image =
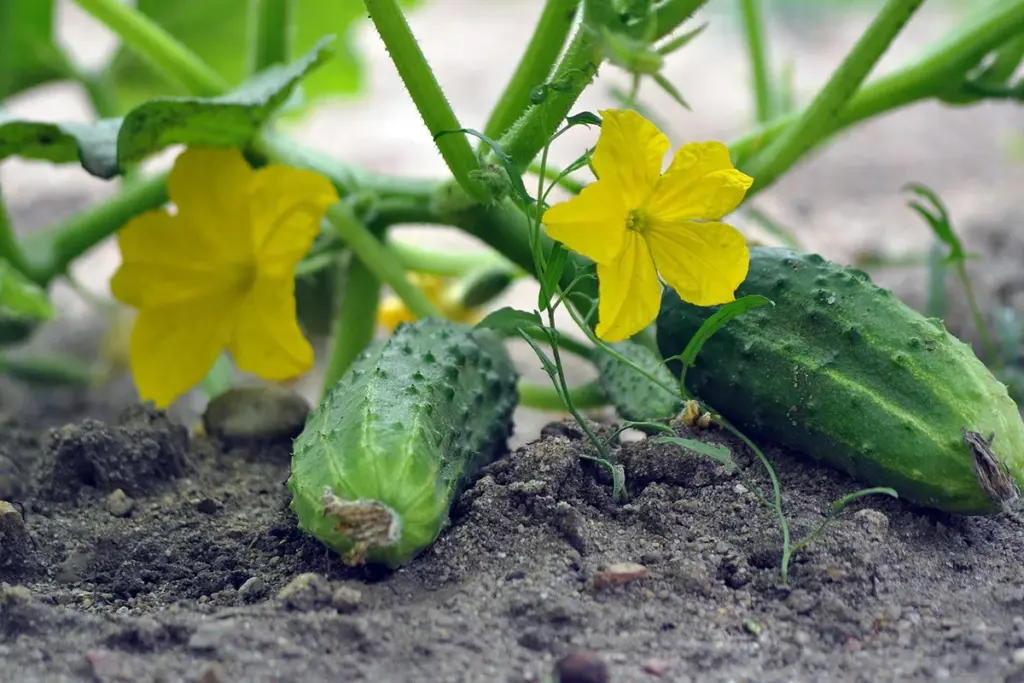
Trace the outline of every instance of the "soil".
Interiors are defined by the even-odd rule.
[[[451,524],[434,546],[401,570],[345,567],[337,556],[298,530],[288,504],[289,440],[228,444],[186,431],[162,414],[136,405],[110,423],[89,419],[43,429],[30,418],[6,423],[0,433],[0,494],[19,503],[0,517],[0,676],[5,681],[269,682],[274,681],[550,681],[557,659],[599,657],[609,678],[566,673],[564,681],[1024,681],[1024,554],[1020,526],[1004,518],[955,518],[882,497],[857,503],[808,549],[795,557],[787,586],[779,583],[780,535],[772,516],[722,465],[677,447],[630,439],[616,448],[629,483],[629,502],[616,504],[605,472],[578,458],[588,450],[579,429],[567,422],[550,423],[539,438],[494,463],[456,502]],[[857,488],[852,479],[770,450],[784,488],[785,506],[797,538],[815,526],[831,501]],[[692,432],[685,436],[726,444],[760,487],[768,481],[746,452],[718,432]]]

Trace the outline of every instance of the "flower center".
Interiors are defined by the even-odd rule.
[[[630,211],[627,217],[626,224],[627,229],[640,233],[642,233],[646,231],[650,225],[650,220],[648,215],[640,209],[635,209]]]

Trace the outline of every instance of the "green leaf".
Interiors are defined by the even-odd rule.
[[[239,84],[247,78],[248,24],[249,0],[205,0],[201,2],[172,2],[168,0],[137,0],[137,8],[186,45],[230,83]],[[293,57],[310,49],[328,30],[342,36],[338,57],[303,83],[305,106],[324,96],[353,94],[359,91],[363,83],[362,62],[354,47],[355,30],[367,14],[361,0],[301,0],[293,3]],[[111,62],[111,78],[117,84],[119,101],[124,110],[159,95],[188,95],[127,48],[122,48]],[[400,0],[405,9],[417,5],[419,0]]]
[[[921,184],[911,183],[903,188],[910,191],[926,200],[931,204],[930,208],[917,201],[908,202],[909,207],[924,218],[937,237],[950,248],[950,253],[946,259],[947,263],[964,262],[968,257],[953,229],[947,209],[935,192]]]
[[[564,271],[568,257],[568,252],[560,242],[555,242],[554,246],[544,269],[540,283],[540,290],[538,294],[538,308],[542,310],[546,309],[550,303],[552,298],[557,292],[557,286]]]
[[[289,65],[280,65],[267,70],[232,92],[215,98],[162,98],[148,101],[135,108],[122,119],[105,119],[93,124],[16,121],[0,122],[0,160],[13,156],[62,163],[79,162],[90,174],[103,178],[111,178],[124,172],[126,167],[176,144],[225,147],[243,147],[286,102],[303,77],[327,61],[333,55],[328,45],[334,38],[326,37],[301,59]]]
[[[0,47],[0,93],[0,100],[45,82],[65,77],[65,57],[53,41],[55,1],[51,0],[0,0]]]
[[[775,305],[770,299],[760,295],[748,295],[724,305],[704,322],[678,357],[681,362],[682,366],[679,382],[680,386],[685,386],[684,382],[687,369],[695,363],[696,358],[704,344],[720,329],[732,319],[753,308],[768,304]]]
[[[54,317],[54,310],[46,292],[7,262],[0,259],[0,314],[5,318],[44,320]]]
[[[479,328],[487,328],[505,332],[516,332],[521,329],[525,328],[542,326],[541,317],[535,312],[528,312],[509,307],[504,307],[489,314],[474,327]]]
[[[654,443],[662,443],[674,445],[690,450],[710,458],[726,467],[727,471],[731,472],[735,470],[736,466],[727,447],[716,444],[705,443],[697,440],[684,438],[673,436],[661,436],[654,439]]]

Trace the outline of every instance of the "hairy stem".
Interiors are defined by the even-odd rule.
[[[764,123],[772,119],[775,113],[775,96],[772,76],[766,43],[764,12],[761,0],[740,0],[741,17],[744,27],[751,68],[756,110],[756,119],[758,123]]]
[[[373,339],[381,287],[376,275],[359,258],[352,258],[348,265],[339,307],[333,331],[333,344],[323,386],[323,397],[331,390],[356,358]]]
[[[956,83],[987,54],[1024,31],[1024,0],[997,4],[973,16],[911,64],[866,85],[846,103],[805,153],[846,128],[876,116],[940,94]],[[758,152],[774,142],[783,134],[795,129],[806,111],[782,117],[733,141],[728,147],[737,166],[749,172],[748,163]],[[764,186],[756,185],[747,194],[748,200]]]
[[[534,89],[545,82],[565,44],[576,15],[580,0],[547,0],[532,37],[513,75],[493,111],[484,129],[485,136],[496,138],[506,131],[530,106],[530,96]]]
[[[112,198],[75,215],[55,228],[26,237],[24,243],[33,271],[35,280],[41,284],[46,284],[55,277],[64,273],[73,261],[94,246],[114,234],[130,219],[146,211],[158,208],[168,201],[167,188],[167,173],[130,183]]]
[[[350,207],[343,202],[338,202],[328,209],[326,216],[343,242],[351,249],[353,253],[379,281],[388,285],[417,318],[442,317],[423,292],[410,281],[396,258],[385,245],[380,242],[369,229],[356,218]]]
[[[423,54],[396,0],[364,0],[367,11],[386,47],[396,68],[448,167],[458,182],[476,201],[487,201],[489,197],[487,190],[472,174],[480,167],[465,134],[458,133],[440,134],[462,128]]]
[[[119,0],[74,0],[80,7],[114,32],[132,49],[167,76],[183,85],[193,95],[204,97],[216,96],[228,90],[229,84],[214,70],[193,52],[164,29],[134,7]]]
[[[838,114],[871,71],[895,38],[925,0],[888,0],[884,6],[833,75],[808,107],[791,127],[754,159],[745,171],[754,178],[753,193],[769,186],[830,131],[838,118]]]
[[[294,9],[293,0],[249,0],[249,72],[254,75],[274,65],[285,63],[290,59],[293,34],[292,20]]]

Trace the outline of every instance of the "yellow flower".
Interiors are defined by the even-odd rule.
[[[596,262],[599,285],[599,322],[595,333],[607,342],[620,341],[641,331],[657,317],[662,291],[658,275],[685,300],[702,307],[733,301],[736,288],[745,279],[749,265],[749,253],[743,236],[735,228],[717,221],[739,205],[753,180],[733,167],[726,147],[718,142],[689,143],[678,150],[666,172],[661,172],[664,157],[671,144],[652,123],[633,111],[604,110],[600,136],[591,161],[598,180],[568,201],[549,208],[542,217],[550,237]]]
[[[110,283],[115,298],[139,310],[130,341],[130,362],[140,396],[162,408],[199,383],[226,347],[241,370],[278,382],[306,373],[313,363],[313,351],[299,327],[295,312],[294,267],[311,248],[325,210],[339,199],[333,185],[320,174],[272,164],[253,172],[237,149],[190,148],[177,157],[169,178],[169,195],[177,210],[173,214],[163,209],[139,215],[117,234],[123,262]]]
[[[446,279],[433,275],[416,273],[409,273],[409,280],[423,291],[429,301],[449,320],[473,324],[479,321],[482,317],[477,309],[463,307],[461,303],[450,296],[446,288],[447,283]],[[393,332],[401,322],[411,323],[417,319],[400,298],[394,295],[390,295],[383,300],[378,308],[377,317],[378,324],[389,332]]]

